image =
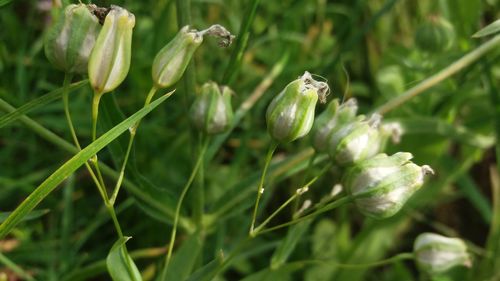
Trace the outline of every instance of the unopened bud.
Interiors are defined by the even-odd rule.
[[[220,87],[214,82],[208,82],[203,85],[201,92],[195,100],[191,109],[191,119],[195,126],[197,128],[207,134],[216,134],[224,132],[231,126],[233,118],[233,112],[231,104],[231,97],[233,93],[228,87],[224,86]]]
[[[318,99],[323,100],[329,89],[327,84],[323,82],[319,82],[314,80],[309,72],[305,72],[304,75],[288,84],[271,102],[267,109],[266,118],[268,131],[272,138],[281,143],[287,143],[304,136],[310,131],[313,124],[315,108]]]
[[[380,120],[380,115],[375,115],[367,120],[362,116],[358,116],[357,120],[350,123],[345,124],[339,129],[331,134],[328,141],[328,151],[331,158],[335,160],[338,165],[349,165],[369,158],[379,152],[380,146],[380,139],[378,127]]]
[[[358,107],[355,99],[351,98],[340,106],[337,99],[331,101],[328,106],[316,119],[313,128],[313,147],[318,152],[326,152],[328,145],[328,138],[335,132],[345,124],[354,121]]]
[[[433,15],[429,17],[428,22],[424,23],[416,30],[415,37],[415,42],[419,49],[426,52],[431,53],[439,53],[444,52],[448,50],[452,47],[454,42],[455,34],[454,28],[452,24],[442,17]]]
[[[106,16],[103,27],[98,37],[94,48],[91,54],[88,68],[89,80],[95,92],[101,94],[112,91],[120,85],[128,74],[130,65],[131,53],[132,31],[135,24],[135,19],[134,15],[123,8],[113,5]]]
[[[100,27],[97,17],[92,14],[85,4],[71,4],[66,7],[63,14],[61,13],[55,23],[48,31],[44,41],[45,53],[48,59],[55,67],[68,73],[85,73],[87,70],[89,57],[95,43]]]
[[[463,266],[470,267],[472,262],[470,256],[467,251],[467,247],[464,241],[458,238],[451,238],[432,233],[423,233],[418,236],[414,244],[414,252],[416,263],[421,270],[432,275],[441,274],[456,266]]]
[[[158,88],[166,88],[171,86],[178,82],[184,73],[193,55],[202,42],[205,35],[215,36],[221,38],[220,46],[226,47],[230,45],[234,37],[222,25],[214,25],[205,30],[199,31],[192,29],[188,26],[184,26],[170,42],[160,50],[153,61],[152,72],[152,77],[155,84]]]
[[[347,170],[344,180],[344,185],[348,191],[354,198],[355,203],[360,211],[367,216],[380,219],[389,217],[397,213],[404,205],[407,201],[424,183],[424,176],[429,173],[433,173],[429,166],[425,165],[421,167],[409,161],[413,157],[411,153],[400,152],[390,156],[383,154],[379,154],[369,159],[359,162]]]

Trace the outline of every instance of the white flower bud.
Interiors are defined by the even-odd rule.
[[[418,236],[414,244],[414,252],[416,263],[421,270],[433,275],[443,273],[456,266],[471,266],[471,260],[470,256],[467,252],[467,247],[463,240],[456,238],[451,238],[432,233],[423,233]]]

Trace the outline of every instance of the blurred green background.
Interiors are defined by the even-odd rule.
[[[196,89],[209,80],[228,83],[235,92],[232,105],[236,108],[256,96],[255,103],[227,139],[219,138],[222,147],[212,146],[213,159],[206,164],[206,214],[222,214],[207,232],[202,253],[193,259],[194,269],[209,262],[222,250],[231,249],[247,232],[255,186],[270,139],[266,132],[264,114],[269,101],[289,82],[307,70],[326,79],[332,90],[330,98],[354,97],[358,99],[361,113],[368,113],[455,61],[488,39],[471,39],[473,33],[500,17],[500,2],[496,0],[284,0],[280,1],[260,1],[240,68],[229,72],[231,79],[223,79],[234,45],[226,49],[219,48],[215,39],[207,38],[196,54],[191,72],[195,75]],[[474,245],[480,262],[484,253],[493,215],[492,202],[492,178],[498,178],[495,136],[500,128],[499,47],[462,71],[386,114],[384,120],[401,122],[405,132],[399,144],[389,144],[386,152],[408,151],[414,154],[414,163],[431,165],[437,173],[397,216],[383,221],[367,220],[350,205],[326,214],[303,227],[300,240],[284,265],[275,270],[269,269],[274,250],[287,234],[286,229],[257,238],[219,280],[330,280],[421,280],[413,262],[402,262],[377,268],[349,269],[326,265],[292,265],[293,261],[309,259],[329,259],[347,263],[371,262],[411,249],[414,238],[423,231],[432,231],[464,238]],[[181,80],[175,94],[147,117],[142,124],[135,146],[135,172],[127,175],[141,190],[134,192],[129,187],[118,197],[119,220],[127,235],[134,237],[127,244],[132,253],[145,249],[142,258],[135,259],[146,280],[152,280],[155,270],[162,262],[162,249],[168,241],[171,218],[164,213],[175,201],[191,170],[195,135],[190,127],[187,109],[196,94]],[[0,252],[40,280],[109,280],[105,268],[97,266],[104,259],[115,239],[113,227],[86,170],[80,169],[38,207],[38,216],[19,225],[8,238],[0,241]],[[0,5],[0,99],[18,107],[62,85],[63,74],[52,67],[43,53],[43,34],[50,20],[51,1],[1,0]],[[102,131],[113,122],[114,102],[127,117],[140,108],[151,85],[151,62],[156,54],[178,31],[176,3],[168,0],[144,1],[94,1],[99,6],[118,4],[136,15],[131,70],[125,82],[113,93],[105,94],[103,116],[112,116],[100,124]],[[0,212],[12,211],[43,180],[73,155],[16,121],[0,129]],[[310,139],[306,138],[280,147],[273,161],[279,166],[271,176],[269,191],[264,195],[265,209],[262,213],[269,214],[290,196],[300,184],[310,151]],[[191,0],[190,12],[193,27],[200,29],[219,22],[237,35],[247,8],[255,1]],[[448,51],[430,54],[415,47],[415,32],[434,15],[447,19],[455,28],[455,40]],[[81,141],[85,146],[90,140],[90,87],[86,86],[70,94],[72,116]],[[60,100],[29,112],[29,117],[67,141],[71,141]],[[328,192],[340,179],[330,174],[317,182],[306,197],[316,201]],[[478,265],[471,269],[459,269],[442,280],[476,280],[488,272]],[[115,169],[120,160],[113,151],[103,150],[99,158]],[[179,232],[180,245],[190,237],[185,229]],[[0,271],[17,280],[13,272],[0,264]],[[289,211],[282,214],[274,223],[288,221]],[[183,214],[189,215],[190,209],[187,203]],[[258,87],[266,78],[269,84]],[[326,106],[318,105],[318,113]]]

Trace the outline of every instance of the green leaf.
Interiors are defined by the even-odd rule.
[[[125,243],[132,237],[122,237],[113,245],[107,257],[106,262],[107,267],[109,272],[111,276],[113,281],[137,281],[142,280],[140,273],[129,254],[128,254],[126,250]]]
[[[202,242],[200,238],[198,233],[195,233],[182,243],[182,245],[175,253],[169,265],[166,278],[165,280],[185,280],[189,276],[193,269],[202,247]]]
[[[61,87],[37,98],[25,104],[18,108],[14,111],[4,115],[0,117],[0,128],[1,128],[16,120],[34,109],[39,108],[51,102],[60,98],[63,92],[63,88]],[[83,80],[72,84],[68,86],[68,92],[76,90],[87,84],[89,80]]]
[[[65,163],[34,190],[12,213],[0,226],[0,239],[5,237],[16,225],[48,195],[63,181],[98,152],[124,132],[139,120],[150,112],[169,97],[174,92],[170,92],[140,110],[104,134],[98,139],[82,150]]]
[[[483,28],[477,32],[473,35],[471,36],[474,38],[479,38],[495,34],[496,33],[500,32],[500,19],[499,19]]]
[[[282,266],[286,262],[300,240],[300,239],[304,237],[304,233],[308,230],[311,220],[307,220],[307,221],[294,225],[288,229],[286,238],[283,240],[275,251],[271,259],[271,266],[270,264],[271,269],[276,269]]]
[[[212,276],[223,262],[223,254],[219,255],[213,260],[207,264],[195,271],[186,281],[204,281],[208,279],[206,278]]]
[[[36,219],[48,213],[49,211],[48,209],[45,209],[41,210],[36,210],[31,212],[24,217],[22,221],[31,220]],[[0,212],[0,223],[4,222],[7,218],[13,212]]]

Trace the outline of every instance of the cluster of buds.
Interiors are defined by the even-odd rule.
[[[233,118],[233,112],[231,104],[231,97],[233,94],[232,90],[228,87],[224,86],[221,87],[214,82],[208,82],[203,85],[200,93],[196,98],[191,108],[191,112],[190,117],[195,127],[206,134],[217,134],[225,132],[231,126]]]
[[[423,233],[416,238],[413,249],[414,257],[419,269],[431,275],[438,275],[446,272],[452,268],[458,266],[463,266],[470,267],[472,263],[471,257],[467,251],[467,247],[464,241],[458,238],[451,238],[432,233]]]

